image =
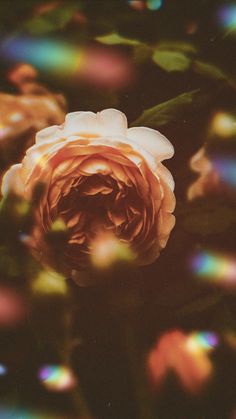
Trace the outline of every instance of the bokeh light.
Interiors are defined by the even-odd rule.
[[[213,350],[218,344],[218,338],[216,334],[212,332],[203,332],[185,333],[180,330],[172,330],[162,335],[155,346],[149,354],[147,361],[148,374],[151,382],[155,390],[160,389],[163,385],[170,372],[175,373],[176,377],[184,390],[193,394],[200,392],[208,382],[213,373],[213,365],[209,357],[209,352]]]
[[[55,294],[60,295],[66,295],[68,290],[67,288],[67,284],[64,277],[60,274],[56,272],[43,270],[39,272],[38,276],[32,281],[32,291],[35,293],[43,295],[51,295]]]
[[[131,7],[136,10],[141,11],[145,9],[147,9],[153,11],[160,9],[163,4],[163,0],[129,0],[128,2]]]
[[[213,117],[210,124],[211,132],[219,136],[224,138],[236,135],[236,118],[232,115],[228,113],[224,112],[217,112]]]
[[[186,28],[186,33],[189,35],[194,35],[198,30],[198,23],[193,21],[191,21],[187,23]]]
[[[147,0],[147,8],[150,10],[156,10],[160,9],[163,3],[163,0]]]
[[[236,286],[236,258],[221,253],[217,253],[205,251],[200,251],[202,252],[198,252],[191,258],[190,263],[191,268],[195,275],[202,279],[207,280],[214,283],[218,283],[227,286]]]
[[[236,4],[234,3],[230,3],[222,6],[218,11],[217,15],[218,21],[222,27],[227,29],[232,30],[236,29]]]
[[[59,392],[64,392],[72,390],[76,385],[77,380],[73,372],[69,367],[61,365],[46,365],[41,367],[38,374],[38,378],[46,389],[50,391]]]
[[[0,364],[0,376],[5,376],[6,375],[8,370],[7,371],[7,367],[3,364]]]
[[[82,79],[99,86],[118,88],[124,86],[131,80],[132,72],[131,62],[125,55],[120,52],[102,47],[77,47],[61,41],[49,39],[40,39],[25,37],[10,38],[1,43],[0,48],[0,54],[3,58],[15,63],[24,62],[32,65],[36,68],[43,71],[48,72],[60,77],[73,77],[73,81]]]
[[[57,415],[59,414],[55,415],[53,413],[30,410],[22,408],[16,408],[8,406],[0,406],[0,419],[65,419],[65,416]]]
[[[12,128],[8,126],[4,126],[1,122],[0,124],[0,140],[10,133],[11,129]]]
[[[203,331],[199,332],[194,332],[190,334],[186,341],[186,347],[187,347],[189,351],[196,352],[203,350],[210,352],[211,351],[217,347],[219,342],[219,339],[216,333],[207,331]]]
[[[26,305],[24,300],[20,293],[10,288],[1,287],[0,290],[0,327],[10,327],[14,326],[23,321],[26,315]]]
[[[120,241],[114,236],[110,234],[106,233],[101,233],[91,244],[91,261],[94,266],[99,269],[110,268],[114,263],[122,261],[131,262],[135,258],[130,248],[124,243]]]
[[[224,157],[219,157],[217,158],[213,158],[212,161],[212,165],[214,170],[215,170],[219,177],[219,179],[228,185],[234,188],[236,187],[236,159],[229,157],[230,158]]]
[[[136,10],[141,11],[145,9],[146,5],[145,6],[145,1],[143,0],[129,0],[128,3],[130,6],[132,8]]]

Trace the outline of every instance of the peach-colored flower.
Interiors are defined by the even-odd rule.
[[[217,191],[219,184],[219,176],[214,168],[212,163],[206,154],[205,147],[201,147],[190,159],[190,168],[195,172],[199,174],[198,178],[196,180],[189,188],[187,194],[189,200],[193,200],[196,198],[208,195],[210,195],[216,191]]]
[[[8,161],[8,165],[20,159],[23,155],[26,149],[34,143],[35,136],[36,132],[52,124],[59,124],[63,122],[65,117],[65,110],[66,106],[64,97],[60,94],[54,94],[41,84],[37,82],[37,72],[33,67],[27,64],[22,64],[9,71],[8,78],[11,83],[15,84],[19,91],[19,94],[14,94],[0,93],[0,112],[1,116],[0,127],[0,153],[3,158],[4,164]]]
[[[235,200],[235,161],[234,157],[220,155],[208,156],[205,145],[194,154],[190,160],[190,168],[195,172],[199,174],[198,178],[189,186],[187,193],[188,200],[193,200],[200,197],[209,196],[214,196],[218,197],[227,195],[228,198]]]
[[[63,262],[63,270],[69,275],[72,270],[81,271],[90,263],[90,256],[93,246],[93,242],[101,232],[108,232],[130,247],[138,264],[148,264],[154,261],[165,246],[175,222],[172,212],[175,206],[175,200],[173,192],[174,184],[171,173],[161,164],[162,160],[172,157],[173,148],[170,142],[157,131],[142,127],[127,128],[127,121],[124,114],[114,109],[108,109],[96,114],[89,112],[76,112],[68,114],[63,125],[46,128],[36,135],[36,144],[28,150],[21,164],[13,165],[4,176],[2,187],[2,194],[12,191],[30,201],[35,187],[40,182],[44,182],[45,190],[35,211],[36,224],[32,234],[31,246],[34,254],[46,265],[53,266],[54,264],[44,238],[58,219],[62,220],[67,228],[68,238],[64,251],[60,258]]]
[[[207,353],[214,348],[204,342],[198,342],[197,333],[187,334],[177,329],[178,330],[173,330],[162,335],[154,348],[150,352],[147,361],[147,368],[149,377],[152,384],[156,390],[161,388],[170,372],[174,373],[182,386],[185,390],[193,394],[201,391],[211,376],[213,371],[213,367]]]

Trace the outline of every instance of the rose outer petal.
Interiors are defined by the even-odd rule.
[[[134,127],[128,129],[127,134],[127,138],[132,140],[137,145],[145,150],[156,159],[157,163],[165,159],[168,159],[172,157],[174,153],[174,149],[172,145],[167,138],[157,131],[150,128],[144,127]]]

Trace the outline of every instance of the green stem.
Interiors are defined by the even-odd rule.
[[[144,367],[144,360],[138,349],[139,345],[136,338],[134,323],[131,319],[126,319],[125,337],[126,347],[131,373],[133,379],[134,389],[138,406],[139,415],[139,419],[157,419],[156,415],[154,416],[151,398],[150,398],[145,380]]]

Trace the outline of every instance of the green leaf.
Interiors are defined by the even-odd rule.
[[[196,90],[189,92],[181,94],[174,98],[162,103],[155,106],[144,111],[140,117],[132,123],[132,126],[140,126],[140,125],[158,128],[175,121],[182,117],[186,118],[186,112],[190,110],[194,107],[205,105],[207,103],[208,95],[201,93],[199,89]]]
[[[179,71],[183,72],[189,69],[191,63],[191,59],[187,57],[184,53],[175,51],[164,51],[157,49],[154,53],[152,57],[152,60],[160,67],[164,70],[168,72]]]
[[[29,21],[23,27],[32,34],[43,34],[54,31],[59,29],[63,29],[70,20],[77,9],[77,6],[71,4],[66,6],[56,8],[47,12],[42,15],[35,17]]]
[[[220,80],[228,78],[227,77],[221,69],[213,65],[202,61],[196,60],[193,63],[193,70],[200,75],[204,77],[216,80]]]
[[[192,56],[197,54],[197,48],[191,43],[184,42],[180,41],[161,41],[156,47],[156,49],[160,50],[169,51],[173,51],[185,53]]]
[[[140,41],[133,39],[126,38],[121,36],[117,33],[114,32],[103,36],[99,36],[95,38],[98,41],[104,44],[109,45],[122,45],[120,44],[127,45],[134,45],[132,46],[139,45],[140,43]]]

